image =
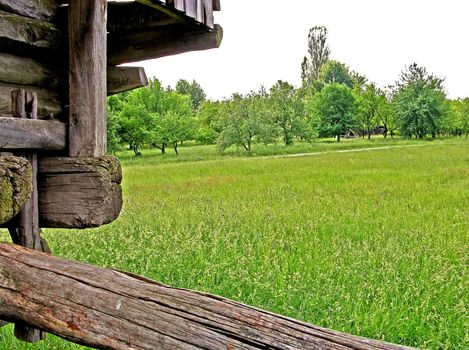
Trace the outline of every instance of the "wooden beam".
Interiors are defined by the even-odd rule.
[[[143,67],[108,67],[107,72],[107,92],[108,96],[114,94],[130,90],[148,85],[148,79],[146,75]]]
[[[2,53],[0,51],[0,83],[15,84],[14,88],[24,85],[27,90],[35,90],[34,86],[49,89],[62,89],[66,87],[66,74],[60,72],[66,71],[64,66],[62,69],[55,64],[48,64],[29,58]],[[148,81],[143,68],[139,67],[111,67],[107,67],[107,94],[109,95],[147,85]],[[7,104],[4,105],[2,113],[6,113]],[[46,105],[41,101],[41,107],[43,110]],[[8,98],[4,98],[6,103]]]
[[[109,223],[118,218],[122,205],[122,192],[120,184],[122,179],[121,167],[117,158],[108,156],[93,158],[52,157],[40,159],[38,180],[39,194],[39,218],[41,227],[76,228],[84,228],[95,227]]]
[[[55,0],[0,0],[0,9],[6,11],[11,12],[22,15],[28,17],[50,21],[55,17],[57,10],[57,5]]]
[[[20,157],[8,156],[9,157],[0,156],[0,224],[10,221],[15,215],[19,213],[30,196],[32,190],[31,181],[32,177],[31,166],[25,158]]]
[[[107,0],[81,0],[70,2],[68,9],[69,49],[69,100],[70,106],[69,129],[69,155],[73,157],[98,156],[104,155],[106,151],[106,55],[107,35],[106,30]]]
[[[221,1],[219,0],[212,0],[212,5],[213,11],[221,11]]]
[[[41,57],[46,56],[49,61],[54,61],[58,59],[64,59],[57,52],[61,44],[61,33],[55,25],[45,21],[30,18],[2,11],[0,11],[0,43],[1,51],[16,54],[23,55],[29,57]],[[51,51],[56,51],[55,55],[51,54]]]
[[[52,89],[65,85],[63,79],[65,69],[60,69],[65,67],[57,67],[57,64],[53,63],[44,63],[34,59],[0,52],[0,82],[20,85],[33,86]]]
[[[6,84],[0,83],[0,114],[10,114],[11,110],[11,100],[10,96],[12,91],[16,89],[21,89],[32,90],[36,92],[38,97],[38,113],[40,116],[52,118],[60,119],[62,115],[62,105],[61,98],[57,92],[40,88],[21,85],[11,84]]]
[[[140,40],[135,41],[135,38],[109,37],[108,58],[108,63],[114,65],[145,60],[179,54],[191,51],[196,51],[217,48],[220,46],[223,36],[223,31],[220,25],[215,24],[214,30],[210,31],[203,31],[187,32],[180,28],[165,35],[155,37],[155,33],[149,32],[146,36],[141,33]]]
[[[47,151],[63,151],[66,147],[66,124],[52,120],[41,120],[23,119],[3,117],[0,116],[0,150],[16,150],[23,149]]]
[[[143,277],[69,261],[2,242],[0,249],[0,317],[9,320],[22,320],[68,340],[92,347],[110,349],[224,349],[256,349],[377,350],[402,350],[410,348],[355,336],[323,328],[257,309],[217,296],[199,292],[169,287]]]

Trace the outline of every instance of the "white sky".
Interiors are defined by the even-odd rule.
[[[215,12],[215,22],[224,27],[224,38],[220,49],[189,53],[141,62],[149,77],[157,77],[166,85],[174,85],[181,78],[198,81],[211,99],[228,97],[235,92],[245,93],[264,85],[268,88],[280,79],[300,86],[300,65],[303,57],[307,52],[307,37],[309,29],[316,25],[325,25],[329,31],[328,39],[332,59],[340,60],[382,87],[394,82],[405,65],[416,62],[438,76],[447,78],[445,84],[449,97],[454,98],[469,96],[469,0],[248,0],[221,0],[222,12]]]

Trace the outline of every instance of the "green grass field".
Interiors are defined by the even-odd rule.
[[[97,265],[131,271],[174,286],[207,291],[275,312],[341,331],[427,349],[467,349],[469,344],[468,291],[469,205],[469,141],[448,140],[434,142],[390,141],[397,145],[417,145],[412,147],[345,153],[329,152],[337,149],[390,145],[389,141],[328,143],[295,146],[294,151],[278,146],[277,150],[259,147],[257,155],[284,153],[329,151],[323,154],[301,157],[267,158],[237,157],[236,150],[225,156],[219,156],[208,146],[201,157],[197,147],[182,147],[180,158],[169,155],[164,160],[153,151],[143,151],[144,158],[132,158],[126,153],[119,154],[123,160],[125,202],[121,217],[112,224],[98,229],[81,231],[46,230],[45,236],[56,255]],[[39,345],[23,345],[12,338],[12,327],[8,326],[0,332],[0,349],[79,349],[52,336]]]

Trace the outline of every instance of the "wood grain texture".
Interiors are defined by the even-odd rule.
[[[56,121],[23,119],[0,117],[0,150],[16,150],[23,149],[49,151],[60,151],[66,149],[66,124]]]
[[[63,112],[61,99],[58,92],[36,87],[13,84],[0,83],[0,114],[10,114],[11,110],[11,100],[10,96],[12,91],[16,89],[22,88],[26,90],[31,90],[36,92],[38,97],[38,116],[43,117],[61,119]]]
[[[4,11],[0,11],[0,46],[2,52],[17,54],[29,57],[40,57],[50,60],[54,60],[58,58],[57,52],[62,43],[62,39],[60,31],[54,24],[44,21],[30,18],[10,13]]]
[[[142,87],[148,85],[148,79],[146,75],[143,67],[108,67],[107,76],[107,92],[108,96],[113,94],[131,90],[137,88]]]
[[[57,10],[57,6],[55,0],[0,0],[0,9],[6,11],[37,19],[47,20],[48,21],[53,20],[56,14]]]
[[[201,30],[187,32],[187,30],[176,25],[173,30],[167,28],[164,34],[152,32],[140,33],[138,37],[134,36],[124,37],[120,36],[109,36],[108,59],[109,64],[115,65],[125,63],[133,62],[179,54],[191,51],[207,50],[220,47],[223,36],[223,31],[220,25],[215,24],[214,30],[210,31]]]
[[[410,348],[367,339],[330,330],[257,309],[214,295],[169,287],[142,277],[65,260],[52,256],[3,243],[0,248],[0,317],[10,320],[22,320],[69,340],[90,346],[106,349],[280,349],[363,350],[401,350]],[[30,285],[36,286],[32,292]]]
[[[5,223],[12,219],[22,208],[30,196],[32,189],[31,183],[32,177],[31,166],[25,158],[10,156],[0,156],[0,224]]]
[[[60,85],[64,86],[64,67],[57,67],[57,64],[47,64],[34,59],[0,52],[0,82],[21,85],[40,87],[48,89],[55,89]]]
[[[29,90],[38,87],[43,89],[54,90],[64,89],[68,83],[67,75],[62,72],[66,71],[65,65],[58,67],[57,63],[53,63],[49,64],[30,58],[7,54],[0,52],[0,84],[13,84],[14,88],[22,86]],[[147,85],[148,81],[143,68],[139,67],[114,67],[112,66],[107,68],[107,94],[109,95],[129,90]],[[45,107],[43,101],[41,101],[42,113]],[[5,113],[6,107],[4,107],[3,113]]]
[[[118,217],[122,206],[122,192],[120,184],[122,179],[122,174],[120,164],[117,158],[108,156],[93,158],[52,157],[40,159],[38,180],[39,194],[39,215],[41,227],[80,228],[97,227],[111,222]]]
[[[70,105],[69,124],[69,155],[73,157],[101,156],[106,153],[106,66],[107,59],[106,55],[107,35],[106,30],[107,0],[81,0],[70,2],[68,10],[69,45],[69,101]]]

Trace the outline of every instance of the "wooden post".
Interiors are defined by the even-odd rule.
[[[69,93],[70,107],[69,130],[69,156],[76,157],[103,156],[106,151],[106,82],[107,42],[106,38],[107,6],[107,0],[71,0],[68,7],[69,51]]]
[[[7,225],[11,236],[14,243],[22,246],[44,252],[50,252],[48,245],[40,236],[38,202],[37,175],[38,166],[37,161],[37,154],[31,153],[23,156],[28,159],[32,169],[32,191],[31,196],[24,206],[20,213]],[[12,113],[15,118],[22,118],[37,119],[37,95],[33,92],[26,92],[21,89],[12,91]],[[18,339],[29,342],[35,342],[45,338],[45,334],[43,331],[33,328],[22,322],[15,323],[15,335]]]

